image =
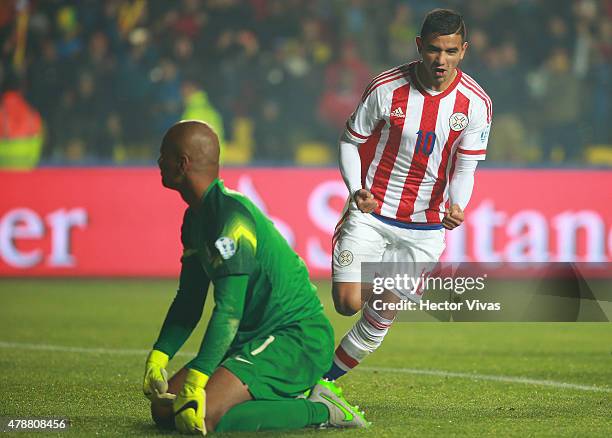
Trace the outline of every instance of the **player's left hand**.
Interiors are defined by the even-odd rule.
[[[206,428],[204,423],[205,413],[205,402],[206,398],[204,388],[208,380],[208,376],[194,369],[189,369],[186,376],[184,386],[173,403],[173,407],[175,419],[175,425],[179,432],[193,434],[199,434],[206,435]]]
[[[168,355],[158,350],[152,350],[147,358],[145,368],[145,373],[143,383],[143,391],[146,397],[154,403],[171,405],[176,395],[168,393],[168,384],[167,373],[165,369],[168,363],[169,359]]]
[[[450,208],[446,213],[444,218],[442,221],[443,226],[450,231],[460,225],[464,220],[464,213],[458,204],[453,204]]]

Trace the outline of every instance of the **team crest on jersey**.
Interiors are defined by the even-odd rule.
[[[465,114],[460,112],[456,112],[451,115],[449,120],[450,128],[454,131],[461,131],[468,126],[469,119]]]
[[[351,251],[347,250],[342,250],[344,251],[341,251],[338,257],[338,261],[341,267],[342,266],[346,266],[350,265],[353,261],[353,255]]]
[[[215,241],[215,246],[218,250],[221,256],[224,260],[228,260],[235,254],[236,250],[236,245],[233,239],[226,237],[222,236]]]

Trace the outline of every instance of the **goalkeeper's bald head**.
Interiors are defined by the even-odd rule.
[[[174,124],[166,133],[163,138],[158,161],[162,176],[162,183],[166,187],[179,191],[185,200],[191,204],[188,198],[199,197],[212,181],[219,176],[219,156],[220,152],[218,135],[206,122],[195,120],[186,120]]]

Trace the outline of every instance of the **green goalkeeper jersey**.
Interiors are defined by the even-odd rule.
[[[257,338],[261,338],[306,319],[322,313],[322,307],[303,261],[291,248],[269,219],[244,195],[225,188],[221,180],[216,179],[208,188],[198,206],[186,209],[181,231],[183,247],[182,266],[178,292],[169,310],[158,339],[154,347],[172,357],[184,343],[200,319],[210,281],[214,286],[215,306],[198,354],[188,366],[210,375],[228,352]]]

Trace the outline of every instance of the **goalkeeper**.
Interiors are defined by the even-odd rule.
[[[168,312],[157,341],[147,359],[143,389],[152,402],[152,417],[159,426],[175,427],[182,432],[204,434],[208,431],[245,431],[300,428],[313,425],[325,425],[341,427],[364,427],[368,424],[358,410],[347,403],[333,383],[317,380],[330,368],[334,349],[333,331],[309,279],[306,267],[269,220],[243,195],[225,188],[218,176],[219,147],[217,136],[207,124],[195,120],[176,123],[164,136],[158,161],[164,186],[177,191],[188,205],[181,230],[183,247],[182,267],[178,292]],[[215,306],[198,354],[170,380],[166,380],[165,367],[189,336],[200,319],[210,282],[214,285]],[[302,394],[311,388],[310,396],[307,400]]]

